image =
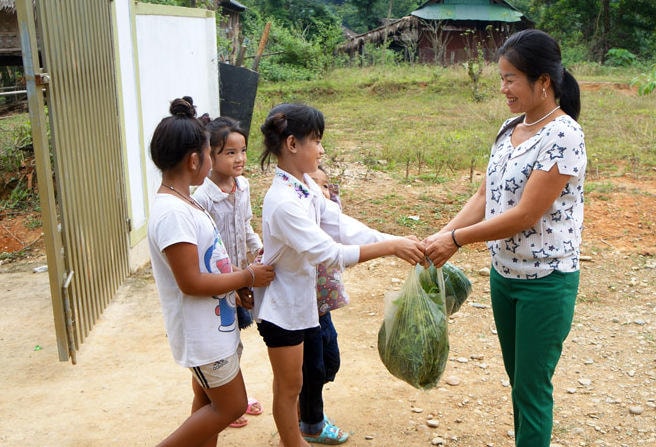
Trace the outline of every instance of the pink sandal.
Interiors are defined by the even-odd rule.
[[[250,415],[254,415],[254,416],[262,414],[263,410],[261,403],[256,399],[252,398],[248,398],[248,405],[246,410],[246,414]]]
[[[248,420],[244,417],[243,416],[241,417],[229,424],[230,427],[236,428],[240,428],[245,426],[248,424]]]

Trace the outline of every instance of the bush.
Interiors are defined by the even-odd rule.
[[[637,62],[637,58],[634,54],[629,51],[625,49],[617,48],[611,48],[606,54],[606,60],[604,64],[617,67],[627,67],[631,66]]]
[[[572,45],[566,45],[568,46],[561,45],[562,57],[562,61],[565,66],[569,68],[570,66],[584,62],[589,61],[589,50],[585,45],[581,44],[576,44]]]
[[[400,63],[403,55],[383,46],[378,46],[370,42],[365,42],[364,49],[360,57],[359,64],[362,66],[373,66],[380,65],[385,66],[392,65],[396,65]]]
[[[647,95],[653,93],[656,89],[656,64],[654,64],[649,72],[643,73],[631,81],[631,86],[637,86],[639,95]]]

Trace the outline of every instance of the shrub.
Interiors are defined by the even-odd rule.
[[[619,67],[628,67],[636,63],[637,59],[635,55],[629,51],[625,49],[617,48],[611,48],[606,54],[606,59],[605,64],[607,65]]]
[[[639,95],[647,95],[653,93],[656,89],[656,63],[651,67],[651,71],[642,74],[632,80],[631,83],[632,86],[637,86]]]

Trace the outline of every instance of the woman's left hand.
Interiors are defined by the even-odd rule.
[[[458,248],[453,242],[449,232],[439,232],[428,237],[424,240],[426,256],[431,260],[436,267],[441,267],[457,252]]]

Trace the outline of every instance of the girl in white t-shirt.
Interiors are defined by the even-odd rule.
[[[382,256],[395,255],[413,264],[424,261],[423,244],[415,238],[395,238],[379,241],[376,231],[341,213],[338,205],[325,199],[320,189],[308,174],[317,170],[324,151],[321,142],[324,130],[324,119],[321,112],[305,104],[281,104],[272,109],[261,128],[265,147],[260,162],[263,169],[273,156],[278,160],[272,184],[263,201],[262,232],[264,247],[263,262],[275,266],[276,277],[267,288],[256,288],[254,313],[259,331],[267,346],[273,373],[273,414],[282,446],[287,447],[305,447],[309,445],[300,433],[297,406],[302,383],[303,341],[310,332],[319,330],[316,290],[317,273],[316,266],[322,263],[329,267],[343,268]]]
[[[196,119],[191,97],[173,100],[170,109],[171,116],[164,118],[155,129],[150,146],[152,161],[162,172],[162,182],[153,201],[148,226],[148,237],[153,273],[160,298],[167,336],[175,361],[191,370],[193,376],[192,385],[194,396],[191,416],[159,445],[164,446],[189,446],[216,445],[217,434],[246,411],[247,397],[239,365],[241,346],[235,311],[237,290],[255,286],[265,286],[274,278],[273,267],[260,264],[250,264],[243,269],[233,266],[211,216],[189,195],[190,185],[201,185],[212,165],[208,136],[201,123]],[[248,307],[253,303],[241,303]]]

